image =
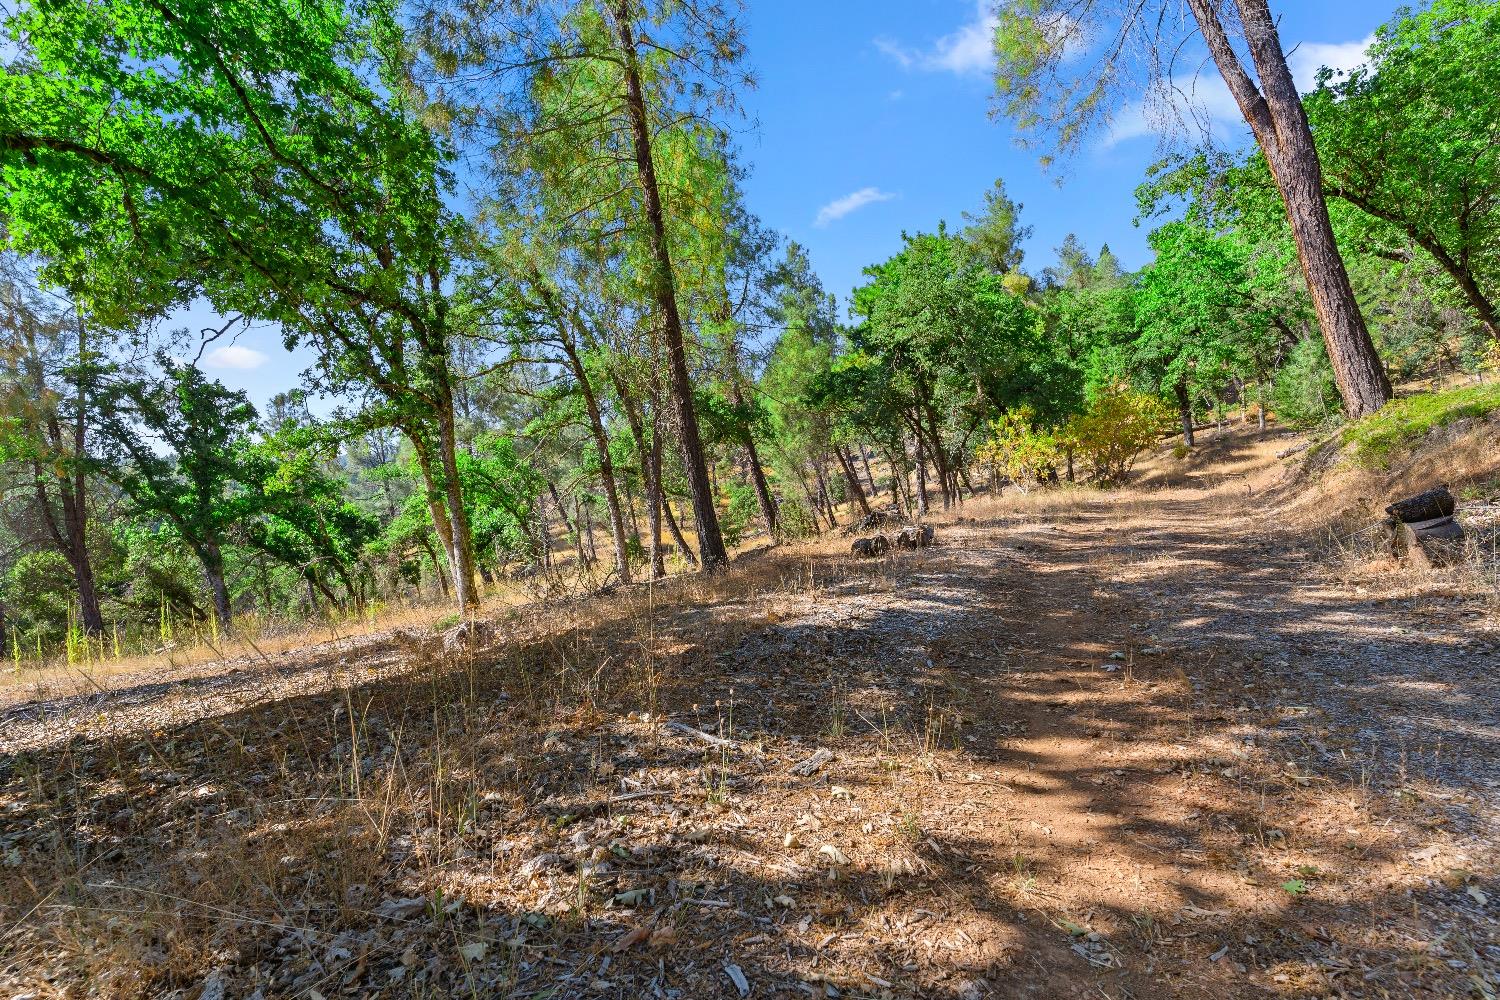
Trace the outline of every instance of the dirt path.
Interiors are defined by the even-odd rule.
[[[255,704],[237,681],[234,699],[181,699],[167,723],[147,732],[140,688],[112,724],[44,732],[24,715],[28,748],[0,747],[0,856],[8,857],[9,978],[44,995],[361,995],[949,997],[1495,996],[1500,958],[1495,922],[1500,643],[1459,607],[1374,602],[1331,583],[1305,544],[1273,534],[1237,486],[1074,497],[1025,515],[971,505],[930,550],[853,563],[832,543],[766,558],[720,588],[602,622],[571,622],[525,648],[456,665],[440,683],[425,664],[376,676],[310,669]],[[59,852],[87,861],[67,880],[57,874]]]

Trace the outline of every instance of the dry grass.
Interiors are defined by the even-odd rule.
[[[926,552],[856,562],[838,534],[743,558],[732,571],[506,608],[492,617],[497,642],[470,649],[446,644],[433,628],[446,609],[429,609],[306,649],[264,647],[223,666],[167,661],[173,686],[152,687],[162,663],[23,692],[28,716],[8,715],[0,760],[0,983],[41,997],[211,995],[261,996],[738,996],[726,964],[742,971],[758,995],[1001,997],[1044,986],[1056,996],[1454,996],[1467,977],[1492,988],[1482,918],[1458,908],[1493,881],[1447,809],[1480,809],[1457,785],[1419,776],[1418,762],[1452,755],[1400,737],[1400,773],[1365,765],[1353,732],[1261,651],[1262,635],[1152,653],[1157,633],[1221,612],[1243,633],[1233,601],[1270,601],[1283,577],[1217,595],[1214,584],[1255,578],[1255,561],[1229,562],[1243,547],[1287,538],[1248,498],[1277,495],[1280,439],[1231,435],[1182,460],[1165,450],[1143,462],[1140,486],[1106,493],[1086,488],[976,499],[935,520],[943,545]],[[809,779],[788,772],[821,745],[836,761]],[[1294,878],[1310,887],[1305,899],[1282,887]],[[98,683],[112,698],[77,698]],[[1277,616],[1276,641],[1296,642]]]

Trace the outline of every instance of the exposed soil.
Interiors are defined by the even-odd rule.
[[[838,539],[766,552],[718,582],[687,581],[504,619],[495,644],[461,656],[414,635],[386,635],[167,682],[114,677],[108,691],[20,702],[0,715],[1,982],[33,995],[679,997],[1493,997],[1500,988],[1496,852],[1500,773],[1500,633],[1493,611],[1467,596],[1378,599],[1332,577],[1314,540],[1278,523],[1278,443],[1231,435],[1182,466],[1163,457],[1140,489],[973,502],[938,524],[938,547],[856,562]]]

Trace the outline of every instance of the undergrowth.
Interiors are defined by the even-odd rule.
[[[1465,418],[1482,418],[1500,410],[1500,382],[1417,395],[1392,401],[1376,413],[1345,427],[1342,433],[1343,443],[1351,448],[1356,461],[1370,467],[1385,467],[1396,452],[1417,441],[1434,429]]]

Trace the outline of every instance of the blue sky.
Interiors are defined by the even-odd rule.
[[[1072,231],[1094,252],[1106,242],[1132,270],[1148,261],[1144,230],[1133,227],[1134,189],[1162,146],[1137,109],[1124,108],[1113,138],[1102,138],[1050,174],[1041,170],[1036,153],[1017,148],[1007,122],[990,118],[991,60],[981,5],[973,0],[746,0],[749,58],[759,86],[744,98],[747,115],[738,144],[751,172],[745,186],[748,203],[766,224],[806,246],[825,285],[844,305],[863,268],[899,250],[901,231],[932,230],[941,218],[959,226],[963,210],[976,210],[994,179],[1004,177],[1011,197],[1023,204],[1022,221],[1034,227],[1024,266],[1035,273],[1053,261],[1053,249]],[[1319,64],[1350,65],[1397,4],[1382,2],[1283,2],[1281,32],[1300,82],[1306,86]],[[293,387],[310,356],[286,353],[274,328],[259,327],[205,356],[205,370],[230,385],[247,390],[258,406],[277,391]],[[1242,142],[1248,132],[1211,69],[1196,88],[1223,141]],[[179,317],[176,325],[218,326],[210,310],[200,306]]]

